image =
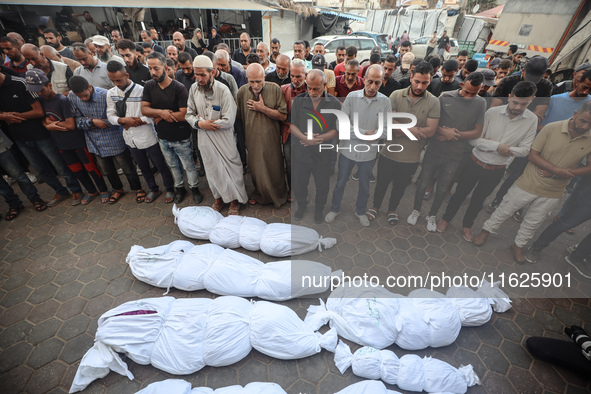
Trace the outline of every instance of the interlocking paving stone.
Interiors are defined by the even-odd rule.
[[[29,379],[33,372],[30,367],[23,365],[19,365],[8,372],[4,374],[0,375],[0,379],[2,390],[8,393],[18,393],[23,392],[26,385]]]
[[[59,287],[52,283],[45,285],[34,290],[28,298],[28,302],[35,304],[39,304],[52,298],[57,291]]]
[[[21,321],[5,329],[0,332],[0,348],[4,349],[9,347],[22,341],[33,328],[33,325],[30,323],[25,321]]]
[[[15,367],[24,363],[33,348],[30,344],[24,342],[20,342],[2,351],[2,357],[0,357],[0,374],[10,370]]]
[[[15,305],[20,303],[26,300],[33,291],[33,289],[29,287],[24,286],[7,292],[1,300],[0,305],[8,308]]]
[[[56,338],[52,338],[44,342],[35,346],[28,359],[27,364],[33,368],[38,369],[43,366],[57,358],[64,344],[62,340]]]
[[[66,370],[66,366],[58,361],[54,361],[48,364],[34,372],[26,388],[28,393],[37,394],[46,393],[57,386],[60,382]]]
[[[108,282],[101,278],[99,278],[85,285],[85,286],[79,295],[84,298],[89,299],[96,297],[104,292],[108,285]]]
[[[26,338],[29,343],[36,345],[54,336],[62,325],[62,321],[61,321],[56,318],[51,318],[47,320],[34,326]]]
[[[62,326],[57,335],[61,338],[65,340],[69,340],[85,332],[87,328],[90,321],[90,317],[81,314],[71,318],[64,322]]]
[[[53,299],[44,302],[34,307],[29,314],[27,318],[31,322],[36,324],[44,321],[54,315],[60,306],[58,302]]]
[[[64,347],[59,357],[60,359],[69,364],[71,364],[81,359],[88,349],[92,347],[94,343],[94,338],[90,335],[84,334],[76,337],[68,341]]]

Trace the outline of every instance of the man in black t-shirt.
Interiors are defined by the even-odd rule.
[[[198,188],[199,182],[197,169],[193,159],[191,144],[191,127],[185,120],[187,108],[188,92],[184,85],[168,76],[165,56],[159,53],[152,53],[147,58],[148,65],[152,79],[145,84],[142,100],[142,115],[154,118],[160,146],[173,175],[175,186],[175,194],[167,193],[165,202],[170,203],[174,202],[178,204],[183,200],[187,192],[184,186],[183,168],[187,175],[187,179],[193,195],[193,199],[196,204],[202,203],[203,198]]]
[[[56,195],[47,205],[51,207],[70,197],[68,189],[63,186],[51,168],[50,162],[64,179],[68,187],[72,193],[81,193],[82,190],[76,178],[61,157],[47,130],[43,126],[41,122],[45,114],[37,94],[33,92],[27,92],[25,79],[0,72],[0,120],[6,122],[8,131],[10,132],[19,148],[33,167],[38,173],[41,179],[55,190]]]
[[[436,54],[442,58],[446,49],[446,48],[449,44],[450,40],[448,36],[447,37],[447,32],[448,31],[444,30],[442,35],[437,42],[437,49]]]
[[[116,48],[120,56],[124,59],[126,66],[126,70],[129,75],[129,78],[135,83],[142,86],[151,79],[150,73],[147,67],[139,61],[136,51],[136,45],[131,40],[125,39],[121,39],[117,44]]]
[[[450,59],[445,62],[444,63],[441,69],[441,77],[433,79],[427,89],[431,93],[438,98],[442,92],[449,91],[454,91],[460,89],[460,82],[455,79],[455,76],[459,67],[457,60]]]
[[[287,55],[281,54],[276,58],[276,66],[275,70],[265,76],[265,81],[275,83],[279,86],[291,83],[290,72],[289,74],[291,61]]]
[[[385,60],[382,66],[384,70],[384,80],[382,85],[379,90],[379,93],[381,93],[388,97],[396,90],[400,89],[401,87],[400,83],[392,77],[393,74],[396,69],[396,64],[397,58],[393,55],[389,55]]]

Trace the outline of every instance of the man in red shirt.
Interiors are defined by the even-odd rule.
[[[336,65],[334,69],[335,75],[337,77],[341,76],[345,74],[345,67],[350,60],[356,59],[357,53],[357,48],[354,46],[350,46],[346,48],[346,56],[345,60]]]
[[[24,77],[29,66],[29,63],[22,54],[20,50],[18,43],[14,38],[8,36],[0,38],[0,44],[1,48],[6,55],[8,59],[4,65],[10,68],[16,72],[19,76]]]
[[[336,78],[336,88],[335,92],[337,97],[345,98],[350,92],[360,90],[364,88],[364,80],[358,76],[359,70],[359,62],[355,59],[348,62],[345,68],[345,74]]]

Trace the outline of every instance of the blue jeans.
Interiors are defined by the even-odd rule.
[[[64,195],[68,195],[68,190],[61,183],[49,165],[49,161],[64,179],[68,188],[73,193],[82,193],[81,187],[75,176],[64,161],[59,152],[52,139],[48,138],[43,140],[31,141],[16,141],[16,143],[32,166],[38,172],[41,179],[54,189],[57,194]]]
[[[534,250],[542,250],[545,248],[560,235],[565,231],[574,228],[590,219],[591,219],[591,182],[587,182],[579,181],[570,196],[564,203],[557,220],[550,224],[540,235],[533,245]]]
[[[196,188],[199,184],[198,174],[196,166],[193,160],[193,156],[190,137],[189,139],[181,141],[170,141],[159,139],[159,143],[163,154],[173,176],[174,182],[176,188],[184,188],[183,168],[187,174],[187,180],[190,188]]]
[[[362,162],[356,162],[347,158],[341,153],[338,160],[338,173],[337,182],[333,194],[331,211],[336,213],[340,212],[341,203],[344,193],[345,187],[353,169],[357,165],[359,177],[358,186],[358,192],[356,206],[356,215],[364,215],[369,197],[370,193],[369,189],[371,173],[376,160],[374,159],[370,161]]]
[[[1,153],[0,154],[0,167],[11,177],[16,180],[22,191],[32,203],[41,200],[37,190],[18,163],[11,151],[6,151]],[[10,208],[15,208],[21,206],[22,202],[5,180],[0,176],[0,195],[3,196]]]

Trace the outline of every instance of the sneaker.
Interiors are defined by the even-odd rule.
[[[437,231],[436,216],[426,216],[426,220],[427,222],[426,227],[429,232],[435,232]]]
[[[530,263],[532,264],[536,263],[541,251],[539,250],[534,249],[532,244],[526,251],[525,256],[525,260]]]
[[[591,263],[586,259],[578,259],[574,258],[571,256],[566,256],[565,258],[566,262],[575,268],[580,274],[586,278],[590,278],[591,280]]]
[[[578,244],[576,244],[571,246],[566,249],[566,252],[570,255],[575,251],[578,246]]]
[[[73,193],[72,195],[71,206],[76,206],[80,204],[82,200],[83,196],[82,193]]]
[[[325,217],[325,221],[326,223],[330,223],[334,222],[335,218],[340,214],[337,212],[330,211]]]
[[[306,207],[304,206],[300,206],[297,210],[294,215],[294,219],[297,221],[298,221],[302,220],[304,215],[306,211]]]
[[[372,172],[370,175],[370,181],[371,183],[375,183],[376,182],[376,178],[374,176]]]
[[[420,212],[416,210],[413,210],[411,214],[409,215],[407,219],[407,223],[414,226],[414,224],[415,226],[420,215]]]
[[[321,209],[320,211],[316,211],[314,216],[314,220],[316,224],[321,224],[323,220],[323,213]]]
[[[351,177],[352,180],[354,181],[358,181],[359,179],[359,175],[358,171],[354,173]]]
[[[485,209],[486,212],[492,214],[500,204],[500,201],[496,199],[494,199]]]
[[[118,175],[122,175],[123,174],[123,170],[124,169],[121,168],[117,169],[117,173]]]
[[[360,215],[356,214],[355,214],[358,218],[362,226],[367,227],[370,225],[369,219],[365,216],[365,214]]]
[[[523,210],[524,209],[519,209],[521,210],[516,211],[513,216],[513,219],[519,223],[522,223],[524,217]]]
[[[32,174],[29,172],[25,172],[25,173],[29,179],[31,183],[36,183],[38,181],[37,177],[33,174]]]
[[[63,195],[57,194],[56,194],[52,200],[48,201],[47,205],[48,207],[52,207],[57,205],[66,199],[70,197],[70,194]]]
[[[11,177],[7,175],[4,175],[3,177],[5,181],[6,181],[8,185],[10,185],[16,181]]]

